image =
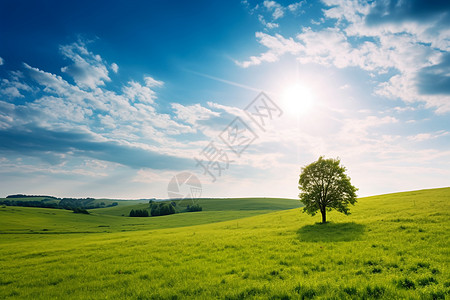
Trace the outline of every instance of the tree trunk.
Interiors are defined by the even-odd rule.
[[[322,223],[326,223],[326,210],[322,210],[321,212],[322,216]]]

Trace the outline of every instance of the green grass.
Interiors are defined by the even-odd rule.
[[[199,199],[194,202],[191,200],[176,200],[178,210],[184,210],[187,205],[198,204],[202,207],[203,211],[213,212],[228,211],[236,212],[243,211],[245,213],[236,213],[237,217],[255,215],[251,212],[248,214],[244,211],[256,211],[260,212],[258,214],[300,207],[301,203],[297,200],[280,198],[228,198],[214,198],[210,199]],[[138,203],[127,203],[127,201],[122,201],[125,203],[119,202],[119,206],[92,210],[90,212],[105,215],[128,216],[131,209],[144,209],[148,208],[148,201],[141,201]],[[226,220],[221,218],[220,221]]]
[[[89,210],[90,215],[83,215],[75,214],[69,210],[20,207],[8,206],[0,208],[0,234],[30,234],[95,233],[104,232],[109,233],[121,231],[130,231],[181,227],[219,222],[249,217],[284,209],[289,209],[300,206],[300,201],[291,199],[265,198],[234,198],[230,199],[200,199],[199,202],[203,207],[205,211],[192,213],[181,213],[168,216],[141,218],[128,218],[131,209],[146,209],[149,205],[147,201],[135,200],[127,200],[119,201],[119,206],[94,209]],[[183,208],[191,202],[183,200],[176,206]]]
[[[227,203],[220,200],[203,212],[187,213],[155,218],[127,218],[108,214],[78,215],[68,211],[32,208],[0,208],[0,243],[0,299],[103,299],[107,298],[122,299],[245,299],[307,299],[314,298],[337,299],[443,299],[450,297],[449,243],[450,188],[392,194],[359,199],[350,216],[332,212],[328,216],[329,224],[316,224],[321,216],[311,217],[301,213],[299,208],[260,214],[269,210],[226,210]],[[226,218],[240,213],[239,219],[217,222],[221,214]]]

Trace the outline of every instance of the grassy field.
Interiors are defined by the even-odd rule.
[[[91,210],[91,215],[76,214],[64,210],[12,207],[0,207],[0,299],[181,299],[185,298],[206,299],[306,299],[315,298],[338,299],[445,299],[450,297],[449,249],[450,241],[450,188],[401,193],[361,198],[348,216],[332,212],[328,216],[329,224],[316,224],[321,216],[311,217],[301,213],[299,208],[287,209],[294,203],[265,199],[216,200],[201,204],[205,211],[150,218],[127,218],[113,210],[126,209],[119,207]],[[226,201],[236,201],[233,205]]]
[[[233,198],[229,199],[201,199],[197,201],[203,208],[203,212],[189,213],[183,213],[167,216],[143,218],[127,218],[131,209],[145,209],[149,207],[148,201],[134,200],[130,201],[126,200],[118,201],[119,206],[89,210],[90,215],[84,215],[74,214],[71,210],[36,208],[18,207],[8,206],[0,208],[0,234],[49,234],[80,233],[98,233],[102,232],[109,233],[123,231],[128,231],[171,228],[213,223],[249,217],[267,213],[299,207],[301,204],[298,200],[277,198]],[[184,208],[193,201],[176,201],[178,207]]]
[[[212,199],[198,199],[194,201],[190,200],[175,200],[177,209],[184,210],[187,205],[198,204],[202,207],[203,211],[214,212],[234,212],[229,214],[231,219],[234,219],[234,215],[238,218],[264,213],[295,208],[299,207],[301,204],[298,200],[281,198],[214,198]],[[148,208],[148,201],[141,201],[137,203],[130,204],[124,201],[126,203],[119,202],[119,206],[100,209],[91,210],[91,212],[103,215],[128,216],[131,209],[143,209]],[[224,221],[225,219],[220,218],[220,221]],[[185,223],[188,225],[195,225],[193,224]]]

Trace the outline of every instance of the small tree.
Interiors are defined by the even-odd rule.
[[[158,205],[154,204],[151,207],[151,216],[159,216],[160,214],[160,209]]]
[[[350,183],[350,178],[345,174],[346,168],[340,165],[340,159],[325,159],[321,156],[318,160],[302,168],[299,181],[299,188],[301,192],[299,195],[300,200],[305,206],[302,211],[314,216],[319,210],[322,215],[322,223],[326,223],[326,211],[333,209],[348,215],[349,211],[348,204],[356,204],[356,191],[359,190]]]

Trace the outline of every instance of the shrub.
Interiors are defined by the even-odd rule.
[[[195,204],[191,206],[188,205],[186,210],[189,212],[202,211],[202,207],[199,205],[197,204]]]
[[[145,209],[141,209],[143,210],[137,209],[139,210],[131,210],[129,216],[132,217],[148,217],[149,215],[148,211]]]
[[[72,209],[74,213],[76,213],[89,214],[89,213],[86,209],[78,208],[79,207],[75,208]]]

